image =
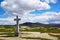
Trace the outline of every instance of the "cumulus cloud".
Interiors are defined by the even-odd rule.
[[[46,3],[56,3],[58,1],[56,0],[45,0]]]
[[[21,18],[20,23],[21,24],[22,23],[29,22],[33,22],[33,23],[37,22],[45,24],[51,24],[49,23],[53,24],[51,23],[60,24],[60,17],[59,19],[60,15],[60,12],[44,12],[46,13],[42,13],[42,14],[38,16],[34,14],[26,13],[25,13],[23,17],[18,17]],[[14,20],[16,18],[14,17],[9,17],[7,18],[0,18],[0,22],[1,20],[0,24],[16,24]]]
[[[59,24],[60,22],[60,17],[59,19],[60,15],[60,12],[46,12],[44,13],[40,14],[42,15],[36,16],[38,15],[29,14],[27,13],[24,17],[20,18],[22,19],[21,22],[32,22],[35,23],[33,22],[38,22],[46,24],[54,23],[57,24],[55,23]],[[26,21],[24,21],[24,20],[25,20]]]
[[[50,4],[49,6],[46,2],[42,2],[39,0],[4,0],[1,4],[1,5],[8,14],[17,15],[21,16],[22,15],[26,12],[29,12],[35,10],[43,10],[50,9]]]
[[[56,13],[58,12],[48,12],[42,13],[42,14],[38,16],[34,14],[31,14],[29,13],[35,10],[47,10],[51,8],[49,4],[50,3],[56,3],[56,0],[46,0],[43,2],[39,0],[5,0],[1,3],[1,7],[5,10],[8,15],[15,16],[17,15],[20,16],[21,20],[20,23],[29,22],[38,22],[46,24],[52,23],[52,22],[54,23],[58,23],[57,20],[59,20],[60,22],[60,19],[57,17],[60,17],[59,14],[60,16],[60,12]],[[1,19],[0,22],[1,20],[0,24],[4,24],[2,23],[8,24],[15,24],[14,19],[13,21],[14,17],[13,18],[11,17],[8,18],[3,19],[5,18],[0,18]],[[23,16],[22,17],[22,15],[23,15]],[[57,18],[57,19],[56,20],[56,18]],[[55,21],[53,21],[53,20],[54,20]],[[13,22],[14,23],[12,23],[12,22]],[[51,22],[50,22],[50,21],[51,21]]]
[[[60,12],[56,13],[55,12],[53,16],[54,17],[50,18],[50,21],[49,19],[50,23],[56,24],[60,24],[60,17],[59,19],[60,15]]]
[[[0,25],[10,25],[8,24],[12,25],[16,24],[13,19],[15,18],[7,17],[9,18],[0,18]]]

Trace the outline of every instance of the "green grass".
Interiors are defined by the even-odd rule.
[[[33,29],[31,30],[22,30],[20,31],[29,32],[36,32],[47,33],[60,33],[60,30],[55,29],[51,30],[50,29],[46,30],[42,29],[44,30],[39,29],[35,30],[37,29]]]
[[[16,28],[14,27],[0,27],[0,32],[4,32],[5,33],[0,33],[0,35],[8,35],[5,37],[13,37],[16,30]],[[12,34],[12,32],[13,32],[13,33]]]
[[[14,33],[10,33],[9,31],[8,33],[2,33],[2,34],[0,33],[0,35],[7,35],[7,36],[5,36],[5,37],[13,37],[14,36]],[[3,36],[4,37],[4,36]]]
[[[46,32],[43,30],[21,30],[24,32]]]
[[[16,28],[14,27],[10,27],[6,26],[8,27],[0,26],[0,32],[15,32],[16,30]]]
[[[60,27],[48,27],[50,26],[45,27],[41,26],[43,27],[30,27],[30,29],[25,28],[25,30],[21,30],[21,31],[28,32],[36,32],[47,33],[60,33],[60,29],[57,28],[60,28]],[[37,30],[37,28],[38,28],[38,29]]]
[[[32,39],[43,40],[49,40],[51,39],[39,38],[34,37],[36,38],[32,37],[21,37],[27,39]]]
[[[60,33],[60,30],[59,29],[54,29],[54,27],[52,27],[53,29],[49,29],[49,28],[51,28],[51,27],[46,27],[42,29],[30,29],[30,30],[25,29],[25,30],[20,30],[22,32]],[[10,32],[15,32],[16,31],[16,27],[8,27],[8,26],[6,26],[4,27],[4,26],[0,26],[0,32],[7,32],[7,33],[2,33],[2,34],[6,34],[7,35],[13,36],[15,34]],[[35,28],[35,27],[31,27],[31,28]],[[60,28],[59,26],[58,28]],[[45,28],[47,28],[45,29]],[[46,30],[46,29],[48,29]],[[59,37],[60,38],[60,37]]]
[[[10,30],[4,29],[0,29],[0,32],[15,32],[15,30],[14,29]]]

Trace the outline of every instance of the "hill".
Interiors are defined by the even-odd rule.
[[[51,26],[56,27],[60,27],[60,24],[48,24],[36,23],[27,22],[19,25],[28,26],[50,26],[53,27]]]

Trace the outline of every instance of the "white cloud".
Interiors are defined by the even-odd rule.
[[[59,16],[60,18],[59,13],[57,16],[53,16],[52,19],[51,17],[49,21],[51,22],[49,23],[60,24],[60,20]]]
[[[12,15],[11,16],[15,15],[13,16],[18,15],[22,17],[20,17],[21,19],[20,23],[29,22],[38,22],[46,24],[52,23],[49,21],[55,20],[56,22],[54,23],[57,23],[57,19],[56,21],[57,18],[60,22],[60,19],[57,17],[60,17],[60,11],[59,13],[55,12],[49,12],[41,13],[43,14],[38,16],[36,15],[28,13],[31,12],[35,10],[47,10],[51,8],[49,4],[50,3],[56,3],[56,1],[54,0],[45,0],[45,2],[41,2],[40,0],[5,0],[1,3],[1,7],[5,9],[3,10],[7,11],[5,12]],[[10,18],[7,18],[3,19],[5,18],[0,18],[0,22],[1,20],[0,24],[15,24],[15,23],[14,19],[13,21],[14,17],[8,17]]]
[[[14,20],[13,19],[15,18],[0,18],[0,25],[6,25],[10,24],[11,25],[15,24]]]
[[[38,16],[34,14],[26,13],[25,13],[23,17],[18,17],[21,18],[20,23],[21,25],[21,23],[30,22],[34,22],[32,23],[38,22],[42,23],[47,24],[53,23],[58,24],[60,23],[60,17],[59,19],[60,15],[60,12],[44,12],[46,13],[42,13],[42,14]],[[7,18],[0,18],[0,22],[1,20],[0,24],[16,24],[14,20],[16,18],[14,17],[9,17]]]
[[[28,13],[23,17],[21,18],[21,22],[36,22],[45,23],[43,24],[55,23],[59,24],[58,21],[60,22],[60,17],[59,19],[60,15],[60,12],[46,12],[44,13],[40,14],[42,15],[37,16],[32,14],[28,14]],[[26,21],[24,21],[24,20],[25,20]]]
[[[56,3],[58,1],[56,0],[45,0],[46,3]]]
[[[22,15],[26,12],[36,10],[43,10],[50,9],[50,4],[49,6],[46,2],[42,2],[39,0],[4,0],[1,4],[1,5],[8,14],[17,15],[21,16]],[[15,13],[17,14],[14,14]]]

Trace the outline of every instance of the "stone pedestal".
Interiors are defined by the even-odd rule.
[[[18,37],[19,35],[18,31],[17,33],[16,31],[14,34],[15,37]]]

